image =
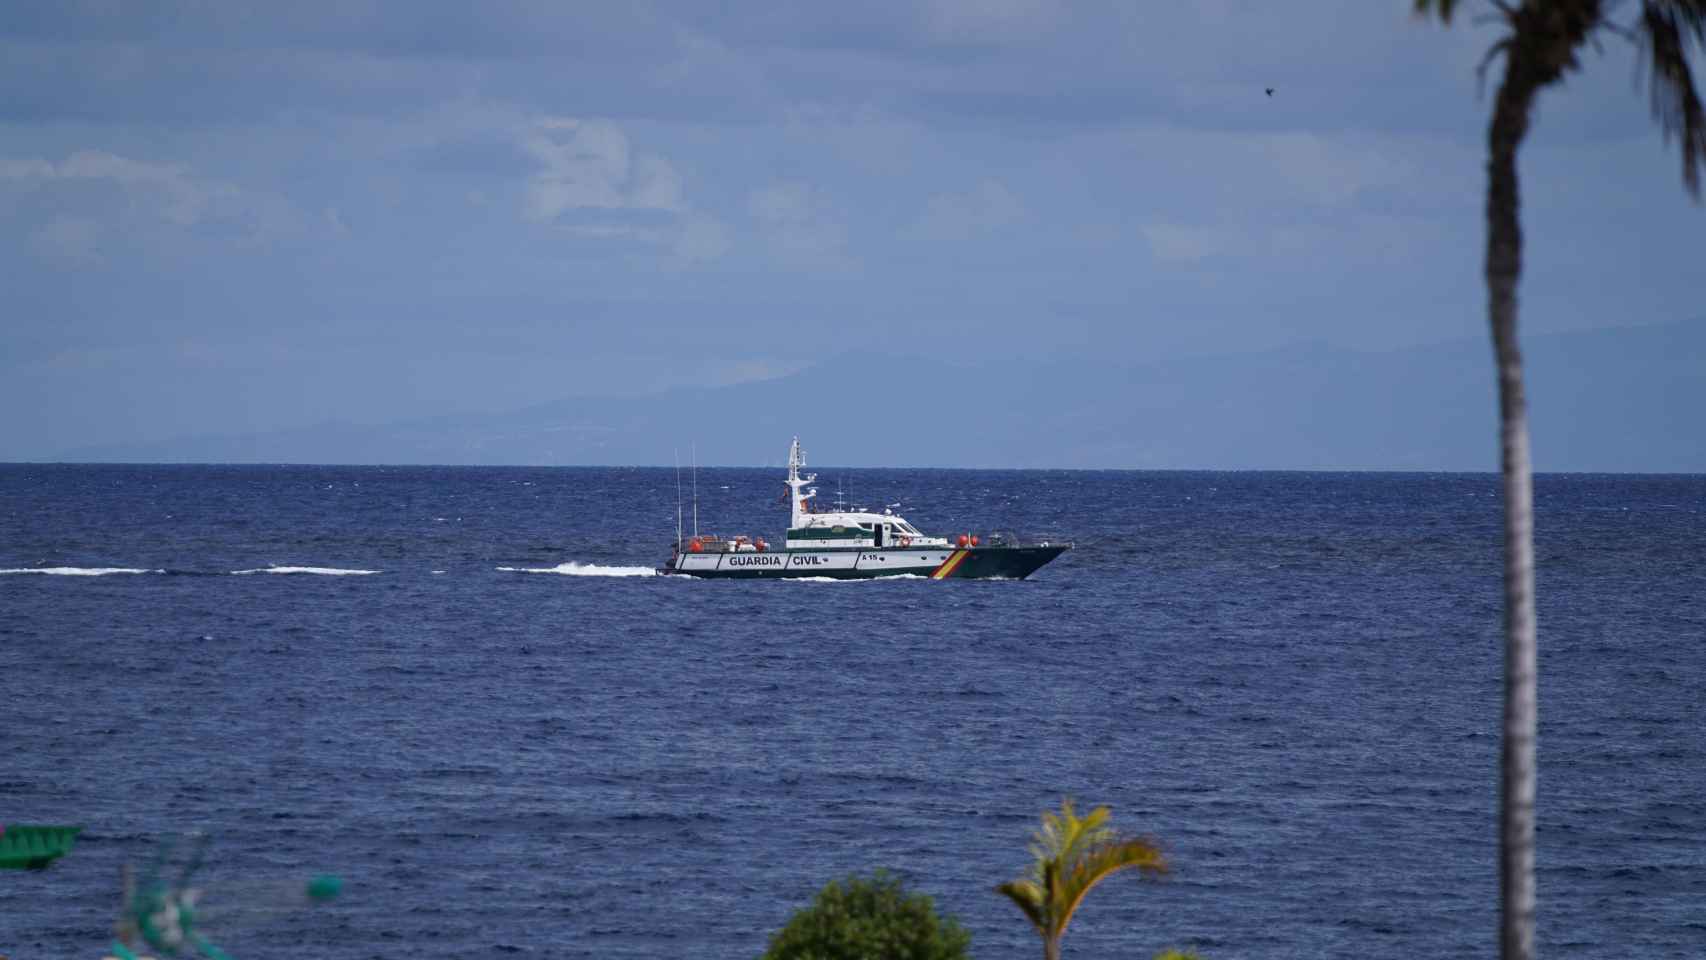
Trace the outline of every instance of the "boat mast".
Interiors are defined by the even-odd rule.
[[[697,519],[697,487],[696,442],[690,446],[692,461],[692,478],[693,512],[692,516],[693,524],[693,534],[696,539],[699,535],[699,531]]]
[[[805,464],[804,455],[799,442],[799,438],[795,436],[790,447],[787,485],[790,491],[790,502],[791,508],[790,529],[800,528],[809,512],[808,499],[816,494],[816,489],[808,486],[817,479],[815,474],[801,475],[800,470]]]
[[[680,554],[682,539],[682,494],[678,447],[672,453],[674,457],[678,499],[677,510],[677,540],[676,553]]]

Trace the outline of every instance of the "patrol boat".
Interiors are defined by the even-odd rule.
[[[926,535],[895,513],[820,509],[816,502],[815,474],[801,474],[806,462],[797,436],[790,447],[787,481],[791,520],[782,549],[776,549],[761,538],[700,536],[683,539],[679,527],[674,553],[658,573],[709,578],[806,578],[863,579],[902,575],[932,578],[1024,578],[1072,547],[1072,543],[1023,542],[1008,534],[994,534],[984,538],[967,533],[950,538]]]

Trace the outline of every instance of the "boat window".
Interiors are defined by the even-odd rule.
[[[872,524],[868,522],[857,524],[862,528],[866,530],[872,530],[873,528]]]

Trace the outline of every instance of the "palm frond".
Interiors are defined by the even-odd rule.
[[[1059,815],[1047,810],[1041,815],[1042,827],[1033,834],[1033,842],[1027,847],[1034,860],[1031,874],[1033,879],[1041,880],[1042,865],[1047,862],[1066,863],[1071,861],[1083,850],[1098,843],[1113,839],[1114,833],[1106,824],[1111,812],[1105,806],[1096,808],[1083,818],[1078,817],[1071,799],[1064,797]]]
[[[1041,887],[1037,884],[1027,880],[1016,880],[996,886],[996,891],[1006,896],[1019,908],[1038,931],[1046,937],[1048,933],[1045,896]]]
[[[1425,17],[1436,12],[1443,23],[1449,24],[1456,4],[1456,0],[1415,0],[1413,12],[1417,17]]]
[[[1102,845],[1090,850],[1080,859],[1071,864],[1055,893],[1059,932],[1064,933],[1075,911],[1089,891],[1106,878],[1126,869],[1139,869],[1152,875],[1164,873],[1167,867],[1161,850],[1156,842],[1147,838],[1134,838]]]
[[[1436,14],[1442,23],[1449,26],[1458,0],[1414,0],[1413,15],[1419,18],[1429,18]],[[1492,63],[1501,55],[1509,55],[1513,45],[1513,35],[1506,35],[1493,44],[1485,53],[1476,70],[1478,89],[1484,93],[1486,72]],[[1479,25],[1491,22],[1503,23],[1514,28],[1516,24],[1517,11],[1502,0],[1488,0],[1497,12],[1477,18],[1474,22]]]
[[[1478,92],[1484,93],[1486,73],[1493,62],[1502,54],[1508,55],[1513,43],[1513,38],[1509,36],[1503,38],[1490,47],[1483,56],[1476,69]]]
[[[1412,13],[1418,17],[1425,17],[1436,12],[1443,24],[1449,25],[1458,0],[1415,0]],[[1496,19],[1511,20],[1515,15],[1515,9],[1503,0],[1487,0],[1488,3],[1498,11]]]
[[[1095,807],[1083,818],[1076,817],[1069,800],[1063,802],[1063,833],[1057,855],[1063,866],[1075,862],[1088,850],[1113,838],[1113,831],[1105,825],[1111,814],[1107,806]]]
[[[1701,169],[1706,166],[1706,110],[1696,87],[1689,61],[1690,47],[1706,47],[1706,0],[1645,0],[1637,30],[1643,39],[1642,52],[1651,70],[1650,87],[1653,115],[1663,131],[1667,144],[1672,135],[1678,135],[1681,141],[1683,181],[1692,196],[1699,200]]]

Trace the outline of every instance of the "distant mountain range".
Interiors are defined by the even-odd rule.
[[[1173,358],[1082,355],[955,366],[935,359],[850,352],[789,376],[729,386],[678,389],[638,398],[577,398],[502,414],[425,418],[377,426],[331,424],[288,431],[67,450],[67,461],[544,465],[667,465],[693,443],[703,464],[762,465],[782,462],[790,436],[801,435],[815,464],[1058,468],[1497,470],[1497,443],[1492,364],[1488,344],[1476,339],[1379,353],[1308,344],[1269,352]],[[1536,467],[1541,471],[1706,472],[1706,321],[1532,337],[1526,343]]]

